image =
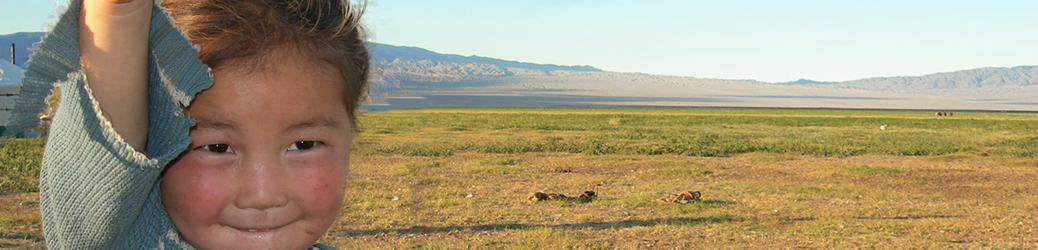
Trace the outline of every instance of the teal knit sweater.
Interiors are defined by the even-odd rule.
[[[99,107],[93,98],[80,65],[77,24],[82,0],[70,0],[67,11],[59,17],[53,28],[38,45],[22,80],[23,87],[6,131],[8,136],[40,125],[38,114],[46,109],[45,99],[56,84],[61,84],[61,100],[49,132],[40,173],[40,205],[44,235],[48,249],[194,249],[181,238],[162,205],[159,184],[163,169],[190,145],[189,129],[195,124],[183,111],[196,93],[212,85],[210,69],[197,58],[197,51],[179,29],[173,25],[170,16],[156,3],[153,10],[149,38],[149,122],[146,152],[135,151],[116,134],[107,120],[101,115]],[[325,245],[317,244],[316,249],[333,249]]]

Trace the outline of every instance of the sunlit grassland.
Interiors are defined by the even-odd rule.
[[[936,117],[931,112],[685,109],[447,108],[360,113],[360,133],[356,135],[344,203],[339,219],[321,242],[345,249],[396,248],[435,249],[477,249],[744,248],[980,248],[1025,249],[1038,248],[1038,138],[1038,114],[958,113],[951,117]],[[5,191],[0,217],[0,248],[39,241],[35,205],[29,187]],[[524,199],[529,192],[542,191],[574,195],[594,188],[601,196],[591,203],[542,202],[531,204]],[[686,190],[701,190],[703,202],[681,205],[652,203],[652,199]],[[13,165],[4,160],[2,179],[35,179],[30,173],[6,174]],[[42,147],[42,141],[16,139],[17,147]],[[28,152],[19,163],[38,156],[37,149],[18,149]]]
[[[4,141],[0,146],[0,249],[9,248],[43,248],[42,230],[40,228],[40,219],[37,191],[40,162],[45,141],[42,137],[41,138],[15,139]]]
[[[9,140],[0,144],[0,194],[11,193],[36,192],[38,183],[39,169],[45,139],[41,138],[30,138],[28,139],[17,139]]]
[[[361,154],[398,154],[408,156],[448,156],[457,151],[496,153],[560,152],[593,155],[623,154],[644,155],[675,154],[689,156],[721,157],[745,153],[791,153],[816,156],[850,156],[871,154],[901,156],[931,156],[964,152],[1029,157],[1038,155],[1037,119],[1032,115],[962,113],[955,117],[938,117],[922,112],[900,112],[741,110],[724,113],[718,110],[645,109],[639,110],[590,109],[577,111],[560,109],[506,109],[496,113],[491,109],[432,109],[370,114],[362,119],[365,134],[358,138],[359,146],[356,151]],[[885,124],[889,129],[879,130]]]
[[[775,248],[798,247],[821,248],[1035,248],[1038,234],[1038,183],[1038,116],[1027,114],[957,113],[952,117],[937,117],[928,112],[678,109],[496,109],[466,108],[402,110],[361,115],[363,133],[356,136],[349,193],[339,222],[324,240],[345,248],[613,248]],[[599,191],[600,199],[587,204],[550,202],[531,204],[524,199],[529,192],[540,191],[574,194],[591,189]],[[701,190],[704,201],[685,205],[656,204],[650,200],[685,190]]]

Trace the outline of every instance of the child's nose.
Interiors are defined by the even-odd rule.
[[[288,201],[285,184],[286,174],[280,160],[275,157],[252,157],[251,159],[247,157],[239,173],[241,183],[240,184],[241,189],[235,199],[235,205],[240,208],[248,208],[261,210],[285,206]]]

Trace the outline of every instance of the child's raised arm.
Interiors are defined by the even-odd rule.
[[[82,57],[82,64],[89,86],[103,113],[119,136],[136,150],[143,151],[147,140],[148,108],[148,43],[149,27],[152,10],[152,0],[84,0],[79,23],[79,38]]]
[[[71,0],[67,11],[59,16],[54,26],[39,43],[22,80],[23,84],[9,128],[19,132],[39,125],[38,114],[45,109],[45,100],[57,83],[61,86],[61,102],[50,125],[39,178],[41,222],[47,246],[52,249],[126,249],[183,248],[176,230],[162,206],[159,182],[163,169],[190,145],[189,129],[194,123],[183,112],[195,94],[213,84],[208,67],[198,59],[197,51],[164,11],[153,0]]]

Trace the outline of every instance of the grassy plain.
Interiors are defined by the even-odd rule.
[[[936,117],[928,112],[684,109],[491,109],[467,108],[401,110],[361,114],[361,133],[354,140],[351,174],[342,215],[322,241],[343,249],[393,248],[416,249],[546,248],[605,249],[663,248],[1038,248],[1038,114],[955,113],[954,117]],[[32,172],[14,171],[38,157],[42,140],[15,139],[1,146],[0,183],[30,183],[0,185],[0,247],[39,247],[41,238]],[[595,187],[601,197],[590,203],[543,202],[532,204],[524,199],[529,192],[540,191],[576,194]],[[686,190],[702,190],[703,202],[682,205],[651,203],[652,199]]]

